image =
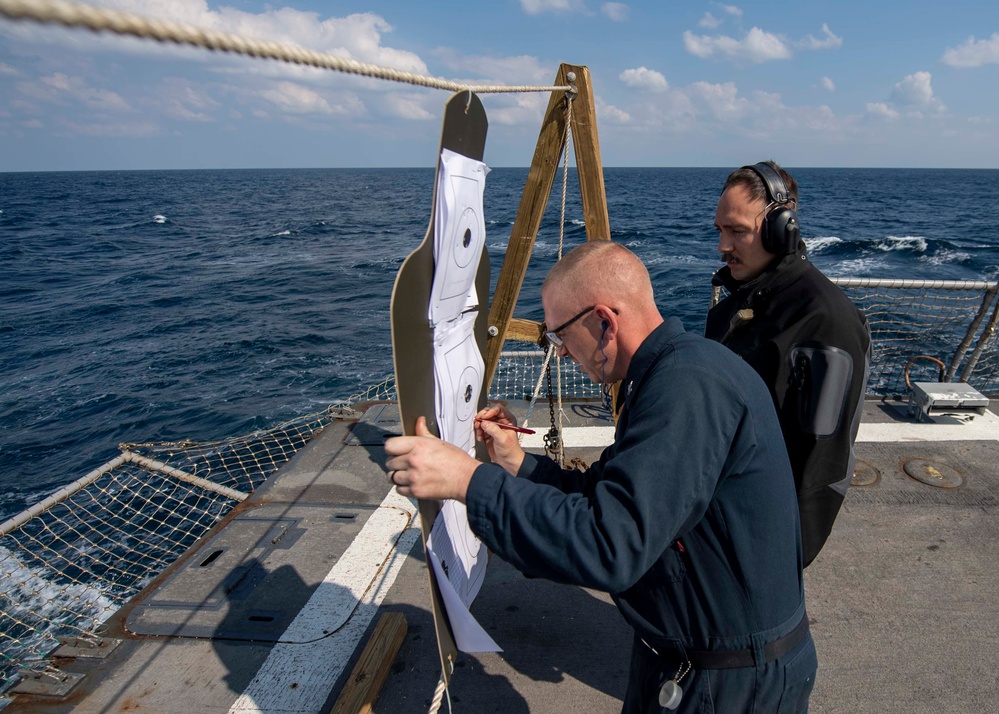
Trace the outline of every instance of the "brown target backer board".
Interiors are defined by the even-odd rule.
[[[434,240],[439,177],[435,174],[430,223],[423,241],[404,261],[398,273],[391,298],[391,326],[394,366],[399,409],[404,435],[414,435],[417,417],[424,416],[431,432],[439,436],[435,405],[434,353],[433,332],[428,313],[434,276]],[[480,99],[473,91],[455,93],[446,103],[436,172],[441,171],[440,154],[446,149],[478,161],[483,159],[488,122]],[[448,683],[457,658],[457,649],[435,575],[428,562],[432,607],[444,680]],[[474,329],[474,337],[481,354],[486,354],[490,268],[487,247],[483,246],[474,285],[480,302]],[[424,546],[442,503],[435,500],[419,500],[419,511]],[[480,391],[478,409],[485,406],[488,385],[483,385]]]

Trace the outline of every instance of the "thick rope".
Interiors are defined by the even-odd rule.
[[[447,684],[443,675],[442,674],[434,693],[428,713],[429,714],[436,714],[438,713],[443,702],[444,695],[447,693]],[[448,698],[448,711],[451,712],[451,703],[449,695]]]
[[[559,90],[572,91],[570,86],[533,86],[471,85],[370,64],[269,41],[252,39],[233,34],[211,31],[184,24],[151,19],[131,13],[60,0],[0,0],[0,16],[15,20],[26,20],[88,29],[96,32],[103,31],[248,56],[263,58],[432,88],[454,91],[472,91],[480,93],[547,92]]]
[[[573,99],[572,95],[567,95],[565,114],[562,196],[559,233],[558,260],[562,259],[564,245],[565,227],[565,218],[567,202],[568,164],[572,136],[571,131],[572,107]],[[560,434],[558,460],[560,465],[564,466],[565,460],[564,427],[564,416],[562,400],[563,389],[562,372],[562,361],[559,357],[556,362],[558,430]]]
[[[562,187],[561,206],[557,260],[561,260],[563,253],[565,229],[565,219],[567,200],[568,168],[568,161],[571,139],[571,120],[572,96],[567,96],[565,115],[564,148],[563,161],[563,176]]]

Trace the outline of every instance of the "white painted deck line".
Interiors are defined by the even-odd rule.
[[[921,442],[999,440],[999,416],[987,410],[984,415],[979,415],[964,423],[905,422],[901,423],[862,423],[856,442]],[[935,416],[931,419],[942,421],[953,421],[953,417]]]
[[[615,428],[610,426],[603,426],[599,427],[564,427],[562,436],[566,448],[581,447],[606,447],[613,442]],[[544,433],[540,431],[532,435],[523,435],[520,443],[523,448],[544,448]]]
[[[336,681],[341,675],[384,598],[392,586],[420,532],[416,505],[393,488],[375,511],[274,647],[246,689],[231,706],[228,714],[314,714],[320,711]],[[346,622],[334,632],[330,625],[348,608]]]
[[[999,440],[999,416],[989,411],[963,423],[938,423],[954,419],[943,415],[933,417],[936,422],[862,423],[857,438],[857,442],[922,442],[947,441]],[[581,447],[606,447],[612,443],[614,436],[614,427],[567,427],[562,431],[566,448]],[[544,448],[543,433],[524,435],[520,445],[525,448]]]

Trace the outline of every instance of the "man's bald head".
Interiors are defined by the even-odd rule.
[[[639,258],[622,245],[608,241],[588,241],[569,252],[550,270],[542,288],[543,295],[558,295],[561,301],[569,300],[582,306],[597,303],[604,303],[614,306],[626,306],[640,313],[655,308],[654,295],[649,273]]]
[[[566,254],[550,271],[542,287],[542,300],[547,326],[551,327],[568,323],[559,336],[563,341],[559,348],[560,354],[573,358],[594,382],[610,383],[624,379],[633,356],[644,341],[663,321],[656,305],[649,273],[638,257],[622,245],[604,241],[589,241]]]

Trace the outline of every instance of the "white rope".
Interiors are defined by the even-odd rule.
[[[558,261],[562,259],[564,242],[565,226],[565,219],[567,200],[568,166],[568,161],[571,139],[571,114],[572,98],[567,96],[564,139],[563,172],[560,223],[558,251],[557,256]]]
[[[572,96],[567,96],[565,115],[565,124],[563,168],[562,197],[559,234],[558,260],[562,259],[564,243],[565,227],[565,218],[567,201],[568,163],[571,141]],[[564,432],[564,417],[562,401],[563,386],[562,377],[562,365],[561,358],[557,358],[556,363],[558,429],[560,436],[559,440],[558,463],[564,467],[565,459],[564,439],[560,437]]]
[[[0,16],[15,20],[27,20],[114,33],[249,56],[269,59],[387,80],[452,91],[473,91],[479,93],[574,91],[571,86],[535,86],[471,85],[370,64],[269,41],[252,39],[233,34],[211,31],[184,24],[151,19],[131,13],[60,0],[0,0]]]
[[[442,704],[445,693],[447,693],[447,684],[443,674],[442,674],[434,693],[428,714],[437,714]],[[449,695],[448,698],[448,711],[451,712],[451,703]]]

